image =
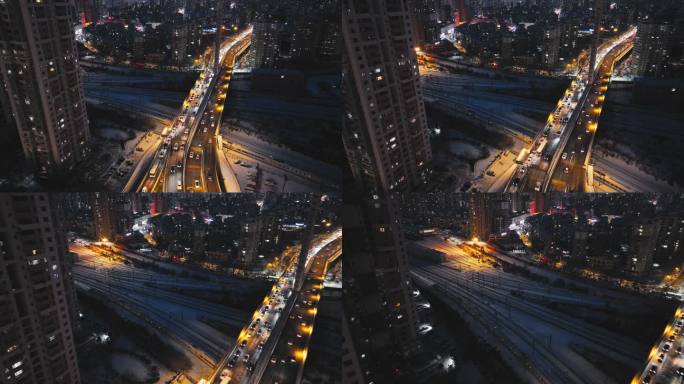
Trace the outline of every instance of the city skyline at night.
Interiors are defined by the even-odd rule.
[[[0,360],[4,384],[684,384],[684,139],[684,0],[0,0]]]

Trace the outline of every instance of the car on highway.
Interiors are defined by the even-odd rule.
[[[248,362],[250,357],[250,354],[245,354],[243,357],[243,361],[246,362]]]
[[[671,346],[670,344],[664,344],[662,348],[663,353],[664,352],[668,352],[670,350]]]
[[[237,362],[238,358],[236,357],[232,358],[228,363],[228,367],[234,367]]]
[[[566,160],[567,158],[567,153],[565,152],[561,154],[563,155],[561,156],[562,160]]]
[[[273,364],[277,364],[278,360],[277,356],[273,355],[270,360],[271,363]]]
[[[569,173],[569,167],[565,167],[564,169],[564,173],[567,174]]]
[[[537,181],[535,185],[535,191],[540,191],[541,189],[541,182],[539,181]]]
[[[194,152],[191,151],[189,154],[189,158],[192,159],[193,159],[195,155]]]
[[[649,375],[647,375],[643,378],[642,383],[647,384],[649,384],[651,381],[651,376]]]
[[[665,360],[666,356],[664,353],[662,353],[658,356],[658,360],[657,358],[658,363],[662,363]]]
[[[679,376],[684,376],[684,367],[678,367],[675,373]]]
[[[179,145],[177,141],[175,144],[174,142],[173,149],[175,151],[177,151],[179,149]]]
[[[196,189],[200,189],[200,181],[199,179],[195,179],[194,182],[195,187]]]
[[[654,365],[650,365],[652,366],[649,369],[649,373],[655,375],[658,369],[658,366]]]
[[[182,168],[182,162],[183,161],[179,160],[176,165],[177,168]]]
[[[179,180],[177,183],[177,191],[182,191],[182,182]]]

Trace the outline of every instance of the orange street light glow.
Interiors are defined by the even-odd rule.
[[[305,362],[307,355],[307,350],[305,349],[299,349],[297,350],[296,350],[294,355],[296,360],[297,360],[303,363],[304,362]]]
[[[653,358],[657,352],[657,347],[654,346],[650,351],[648,357],[649,360]]]

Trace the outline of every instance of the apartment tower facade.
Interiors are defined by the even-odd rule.
[[[364,180],[364,185],[377,185],[380,189],[390,192],[414,189],[427,181],[432,155],[414,42],[410,1],[404,0],[390,1],[348,0],[342,2],[343,60],[344,113],[343,128],[343,140],[354,179]]]
[[[71,264],[65,240],[60,230],[59,219],[54,199],[45,194],[0,194],[0,345],[2,365],[6,371],[0,381],[4,383],[43,383],[78,384],[80,379],[73,333],[73,326],[77,316],[77,306],[71,273]]]
[[[24,154],[28,162],[39,178],[53,178],[73,169],[87,155],[90,132],[82,86],[73,26],[78,21],[74,0],[45,0],[40,1],[17,0],[0,2],[0,70],[9,101],[10,109],[16,124]]]

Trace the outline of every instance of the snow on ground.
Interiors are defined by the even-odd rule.
[[[231,130],[225,134],[227,139],[247,148],[252,152],[273,158],[302,170],[318,175],[321,177],[333,180],[339,180],[341,177],[341,172],[339,168],[324,162],[312,158],[297,152],[291,150],[286,147],[274,143],[270,143],[254,135],[241,130]]]
[[[452,141],[449,145],[450,152],[455,155],[468,160],[478,160],[483,158],[486,154],[484,149],[478,146],[471,143],[460,141]]]
[[[97,129],[96,133],[103,138],[107,138],[120,141],[130,140],[131,138],[136,136],[130,131],[126,131],[112,127],[105,127]]]
[[[143,362],[134,356],[122,353],[113,353],[111,357],[111,364],[114,371],[122,375],[125,375],[137,381],[142,381],[148,377],[148,369],[144,362]]]
[[[439,71],[428,71],[421,75],[421,81],[425,95],[450,110],[463,114],[473,114],[490,126],[499,125],[507,129],[533,136],[543,127],[545,118],[554,108],[555,103],[523,96],[534,89],[553,86],[553,82],[543,81],[512,81],[484,78]],[[533,118],[529,116],[540,116],[540,118]]]
[[[620,155],[640,164],[643,172],[653,175],[660,179],[670,179],[682,181],[681,170],[684,166],[684,159],[681,155],[681,150],[683,143],[681,125],[682,117],[681,112],[666,111],[657,106],[652,106],[637,104],[633,101],[631,86],[616,84],[610,87],[606,95],[606,102],[599,121],[597,135],[597,143],[603,149]],[[649,183],[648,179],[644,179],[644,183]],[[652,191],[652,189],[646,189],[642,191]],[[627,177],[626,184],[630,181]]]
[[[103,257],[83,245],[72,243],[70,250],[79,254],[79,260],[74,267],[74,275],[79,288],[88,291],[92,289],[121,304],[118,313],[158,333],[165,340],[178,344],[180,349],[187,352],[188,357],[194,357],[201,361],[195,354],[200,354],[211,361],[216,361],[222,357],[223,353],[231,348],[235,338],[233,334],[226,334],[209,325],[209,321],[222,324],[225,328],[237,330],[251,317],[246,311],[229,307],[192,296],[192,291],[216,292],[218,286],[220,292],[233,292],[238,295],[240,290],[248,289],[253,285],[239,286],[236,278],[215,278],[202,281],[192,276],[183,277],[176,275],[165,274],[151,268],[142,268]],[[157,266],[162,266],[177,270],[177,266],[158,261]],[[202,362],[197,368],[200,374],[208,362]],[[128,252],[135,259],[145,259],[138,255]],[[199,275],[201,273],[185,269],[180,270]],[[206,285],[206,289],[202,289],[202,284]]]
[[[285,173],[272,167],[265,165],[243,155],[230,151],[226,151],[226,156],[229,160],[232,168],[239,182],[241,191],[246,192],[256,192],[256,167],[258,163],[262,173],[262,180],[270,179],[274,180],[272,185],[268,185],[262,184],[261,191],[283,192],[283,185],[285,186],[284,192],[310,192],[318,187],[307,182],[289,177],[286,182],[284,175]],[[235,163],[239,160],[240,164]]]
[[[456,245],[435,237],[419,243],[448,254],[446,263],[436,264],[413,260],[412,274],[422,277],[419,281],[432,283],[451,299],[460,298],[456,305],[475,316],[469,319],[472,327],[482,335],[492,334],[497,340],[496,346],[503,355],[508,355],[509,362],[520,367],[520,362],[512,358],[508,351],[512,350],[526,357],[547,379],[586,383],[614,383],[617,367],[637,369],[640,361],[641,346],[632,340],[586,321],[579,317],[568,316],[566,312],[539,303],[530,297],[543,297],[544,301],[575,305],[586,310],[595,307],[604,311],[607,305],[623,305],[612,298],[575,291],[528,279],[524,276],[505,272],[471,256],[463,245]],[[632,301],[624,301],[625,305],[632,306]],[[519,292],[512,296],[511,289]],[[600,363],[594,361],[598,356]],[[589,356],[583,355],[589,350]]]
[[[620,188],[617,190],[628,192],[675,192],[682,189],[680,187],[671,185],[665,181],[657,179],[655,176],[645,171],[644,166],[631,161],[629,163],[623,158],[616,156],[611,156],[607,153],[603,151],[601,147],[597,147],[593,154],[592,159],[595,165],[595,170],[609,176],[609,181],[616,183]]]

